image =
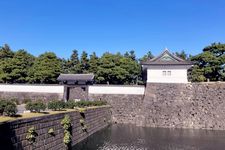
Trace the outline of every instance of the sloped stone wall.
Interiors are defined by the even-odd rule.
[[[187,128],[204,129],[208,129],[225,130],[225,83],[221,82],[216,83],[199,83],[177,84],[167,83],[169,84],[161,83],[152,83],[146,85],[145,94],[144,96],[140,95],[96,94],[89,94],[89,97],[96,99],[106,100],[112,107],[112,117],[114,122],[123,123],[128,123],[135,124],[139,126],[163,127],[170,128]]]
[[[72,121],[72,141],[71,145],[74,145],[96,132],[105,127],[109,124],[109,120],[111,119],[111,115],[108,107],[100,107],[102,108],[88,109],[85,113],[85,123],[87,126],[87,132],[84,132],[80,123],[81,116],[79,112],[68,112],[52,115],[48,115],[34,118],[18,120],[0,124],[0,145],[1,149],[8,150],[13,149],[20,150],[47,150],[66,149],[66,148],[63,142],[64,130],[61,125],[61,121],[67,113],[69,115]],[[29,143],[26,139],[26,136],[29,128],[34,127],[38,135],[34,144]],[[50,128],[54,130],[55,135],[53,136],[47,133]]]
[[[189,84],[148,84],[146,88],[145,95],[141,110],[140,115],[144,118],[141,125],[147,126],[158,127],[189,128],[204,129],[220,129],[225,130],[225,83],[191,83]]]
[[[133,95],[115,94],[89,94],[89,99],[96,100],[103,100],[107,101],[107,103],[111,105],[112,119],[113,122],[118,123],[132,123],[132,124],[138,121],[138,117],[139,113],[142,108],[141,108],[143,101],[143,99],[144,95]]]

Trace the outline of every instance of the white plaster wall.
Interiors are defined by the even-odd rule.
[[[148,69],[147,72],[147,82],[150,83],[186,83],[188,82],[187,77],[187,69],[169,69],[166,68],[162,69]],[[163,71],[171,71],[171,76],[163,76]]]
[[[89,86],[89,94],[121,94],[138,95],[144,95],[145,87],[143,86],[109,86],[105,85],[101,86],[97,85],[99,86]]]
[[[0,85],[0,92],[28,92],[45,93],[56,93],[63,94],[64,90],[64,86],[58,86],[50,85],[52,86],[46,85]]]

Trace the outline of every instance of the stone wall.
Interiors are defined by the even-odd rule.
[[[186,128],[207,129],[216,129],[225,130],[225,83],[190,83],[188,84],[148,84],[146,88],[144,100],[141,107],[140,116],[143,118],[140,121],[140,125],[156,127]]]
[[[82,86],[74,86],[68,87],[68,91],[69,89],[68,94],[69,94],[67,99],[69,100],[78,99],[83,100],[87,100],[88,98],[88,86],[84,85]]]
[[[58,99],[60,100],[64,98],[63,97],[64,86],[60,85],[49,85],[31,84],[0,84],[0,100],[1,98],[10,99],[18,99],[21,104],[25,98],[26,99],[39,100],[39,99],[47,101],[47,100]]]
[[[0,98],[7,99],[16,99],[20,102],[18,103],[23,103],[25,99],[38,100],[40,100],[49,101],[54,99],[59,100],[63,99],[63,94],[55,93],[47,93],[31,92],[0,92]]]
[[[185,128],[208,129],[212,129],[225,130],[225,83],[221,83],[199,83],[177,84],[167,83],[169,84],[161,83],[157,83],[147,84],[144,96],[140,95],[130,95],[108,94],[89,94],[89,98],[105,100],[112,106],[112,117],[113,121],[120,123],[130,123],[135,124],[141,126],[162,127],[171,128]]]
[[[138,115],[142,105],[143,101],[143,96],[145,95],[133,95],[115,94],[89,94],[89,99],[96,100],[103,100],[107,101],[107,103],[111,105],[112,119],[113,122],[120,123],[134,123],[137,121]]]
[[[109,124],[109,120],[111,119],[111,115],[108,107],[101,107],[99,108],[88,109],[85,113],[85,123],[87,126],[87,132],[84,132],[80,123],[81,116],[79,112],[68,112],[52,115],[48,115],[40,117],[25,119],[18,120],[0,124],[0,141],[1,149],[8,149],[6,150],[14,149],[19,150],[21,149],[26,150],[30,149],[45,150],[66,149],[66,148],[63,142],[64,130],[59,122],[63,119],[66,113],[71,117],[72,123],[72,145],[74,145],[86,138],[90,135],[96,132],[105,127]],[[34,144],[30,144],[26,139],[27,132],[30,127],[34,127],[38,135]],[[53,127],[55,136],[48,134],[48,130]]]

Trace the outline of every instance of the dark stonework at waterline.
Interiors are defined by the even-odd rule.
[[[187,129],[178,129],[160,128],[142,127],[138,127],[133,125],[123,124],[117,124],[108,127],[98,132],[97,132],[78,144],[74,146],[74,150],[224,150],[225,146],[225,141],[224,143],[225,135],[225,131],[211,131],[207,130]]]
[[[112,107],[112,118],[114,122],[123,123],[128,123],[135,124],[139,126],[159,127],[174,128],[185,128],[206,129],[225,130],[225,83],[200,83],[178,84],[168,84],[150,83],[152,84],[147,84],[144,97],[140,95],[109,95],[89,94],[89,97],[93,99],[99,99],[106,100]]]
[[[102,108],[89,109],[84,113],[85,119],[85,124],[87,127],[86,131],[82,130],[82,126],[79,119],[83,119],[79,112],[67,112],[53,115],[49,115],[38,117],[26,119],[22,119],[3,123],[0,124],[0,149],[7,150],[15,149],[18,150],[47,150],[66,149],[66,148],[63,142],[64,130],[61,124],[62,120],[66,114],[70,116],[72,123],[72,141],[71,145],[74,145],[83,140],[92,134],[108,126],[111,118],[111,113],[110,115],[109,107],[100,107]],[[35,140],[34,144],[29,143],[26,137],[29,128],[35,127],[35,131],[38,135]],[[51,127],[54,131],[54,135],[50,135],[48,132]]]

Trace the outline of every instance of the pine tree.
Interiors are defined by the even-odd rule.
[[[5,46],[4,44],[1,48],[0,46],[0,82],[5,83],[9,82],[10,80],[9,74],[10,70],[10,69],[6,67],[8,66],[10,62],[13,57],[14,53],[6,43]]]
[[[28,80],[28,71],[31,67],[33,64],[35,57],[28,53],[24,50],[18,50],[14,55],[10,62],[8,63],[7,68],[11,71],[9,72],[8,73],[8,80],[13,83],[26,83]]]
[[[73,50],[72,54],[69,61],[68,62],[68,67],[69,73],[75,73],[73,74],[80,73],[81,73],[80,63],[79,58],[78,51],[77,50]]]
[[[88,72],[96,74],[98,69],[99,59],[94,51],[90,56],[89,64],[89,68]]]
[[[142,61],[146,61],[155,57],[153,55],[151,52],[152,51],[148,51],[146,55],[145,55],[139,60]]]
[[[88,55],[84,50],[81,55],[80,64],[81,73],[88,73],[89,66],[89,62]]]
[[[33,66],[30,70],[29,75],[30,79],[28,80],[32,83],[57,83],[57,78],[61,72],[61,64],[60,59],[58,59],[56,55],[54,53],[50,52],[46,52],[46,53],[40,55],[35,61]]]

